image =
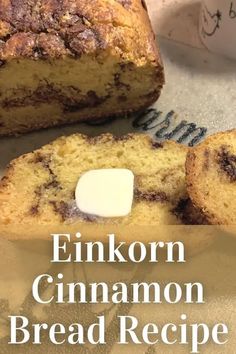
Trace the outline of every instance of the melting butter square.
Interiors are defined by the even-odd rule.
[[[77,184],[75,195],[77,206],[81,212],[102,217],[122,217],[127,215],[131,212],[134,190],[134,173],[128,169],[112,168],[114,169],[98,169],[85,172],[80,178]]]

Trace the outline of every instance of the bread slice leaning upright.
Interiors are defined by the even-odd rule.
[[[192,201],[197,208],[200,209],[210,223],[213,224],[236,225],[236,128],[234,130],[218,133],[209,137],[203,142],[194,148],[190,150],[187,156],[186,168],[187,174],[187,188]]]
[[[21,156],[10,163],[0,184],[0,232],[8,234],[13,238],[24,238],[43,237],[48,238],[51,232],[63,232],[64,228],[68,232],[81,231],[83,225],[93,229],[96,238],[97,228],[103,225],[109,226],[111,232],[114,226],[140,226],[173,225],[193,222],[191,211],[189,214],[189,201],[185,183],[185,163],[188,147],[169,141],[160,144],[143,134],[131,134],[126,136],[118,137],[108,134],[92,137],[77,134],[67,137],[62,137],[34,152]],[[131,213],[125,217],[113,218],[103,218],[84,214],[77,208],[75,200],[75,191],[78,180],[83,173],[90,170],[105,168],[128,168],[134,173],[134,198]]]

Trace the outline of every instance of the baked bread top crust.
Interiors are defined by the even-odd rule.
[[[121,57],[125,60],[142,64],[146,61],[155,63],[160,65],[160,60],[144,1],[140,0],[67,0],[32,0],[0,0],[0,59],[2,64],[14,58],[28,58],[35,59],[60,58],[66,56],[79,57],[84,54],[93,55],[100,55],[105,52],[110,52]]]

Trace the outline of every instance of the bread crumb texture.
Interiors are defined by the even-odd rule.
[[[187,195],[185,180],[185,162],[188,148],[175,142],[155,143],[147,136],[140,134],[132,134],[118,138],[108,134],[95,137],[90,137],[77,134],[67,137],[62,137],[34,152],[22,156],[11,162],[0,184],[0,224],[5,225],[11,224],[58,225],[73,223],[77,224],[86,223],[129,225],[148,225],[171,224],[194,223],[193,219],[194,213]],[[131,214],[121,218],[99,218],[95,216],[82,214],[78,209],[75,202],[75,191],[78,180],[83,173],[89,170],[104,168],[126,168],[131,170],[135,176],[134,200]]]
[[[197,146],[188,153],[186,165],[188,191],[193,202],[206,216],[210,223],[215,224],[236,225],[236,130],[232,130],[225,132],[216,134],[209,137],[202,143]]]

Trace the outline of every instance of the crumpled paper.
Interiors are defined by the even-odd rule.
[[[201,1],[197,0],[147,0],[147,4],[149,11],[150,16],[153,26],[155,33],[168,39],[176,41],[198,48],[202,48],[204,47],[201,41],[198,33],[199,25],[199,20]]]

